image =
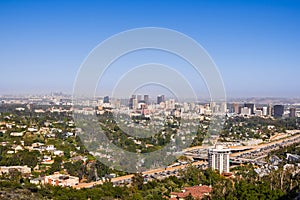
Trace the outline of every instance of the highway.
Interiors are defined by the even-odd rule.
[[[155,169],[143,172],[142,173],[145,179],[149,180],[154,179],[161,179],[174,175],[176,176],[178,174],[179,170],[183,169],[189,166],[189,164],[184,164],[186,165],[182,165],[171,167]],[[129,175],[122,176],[114,178],[113,177],[110,181],[109,179],[108,182],[112,182],[114,185],[118,185],[127,184],[131,183],[131,180],[134,175],[135,174],[131,174]],[[88,183],[79,183],[78,185],[72,186],[77,189],[87,188],[91,188],[97,185],[102,184],[106,181],[99,180],[101,181],[96,181]],[[192,162],[192,166],[203,167],[207,166],[207,162],[203,161]]]
[[[265,162],[259,160],[267,156],[268,153],[277,149],[288,146],[292,144],[300,141],[300,134],[294,134],[293,136],[275,141],[266,144],[262,144],[254,146],[231,146],[228,147],[234,151],[241,151],[234,153],[230,154],[230,158],[233,163],[247,163],[249,162],[260,165],[264,164]],[[182,165],[164,168],[160,168],[142,172],[143,177],[147,181],[154,179],[162,179],[173,175],[177,176],[179,171],[180,170],[184,169],[190,165],[188,164],[180,164]],[[115,185],[119,185],[130,184],[133,176],[133,174],[122,176],[106,180],[111,182]],[[183,151],[184,155],[195,157],[200,155],[196,153],[200,151],[204,151],[209,147],[199,146],[188,148]],[[97,181],[88,183],[80,183],[73,187],[77,189],[86,188],[90,188],[100,184],[102,184],[106,181],[99,180],[101,181]],[[202,167],[206,167],[208,163],[205,161],[197,161],[192,163],[193,166]]]

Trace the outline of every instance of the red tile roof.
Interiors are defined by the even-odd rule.
[[[183,192],[171,192],[171,195],[177,196],[177,198],[184,198],[191,194],[194,198],[196,198],[201,199],[203,196],[208,194],[211,193],[212,189],[211,187],[207,186],[203,185],[205,186],[201,186],[185,187],[183,190]],[[175,198],[170,198],[173,199]]]

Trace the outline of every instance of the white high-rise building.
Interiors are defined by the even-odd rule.
[[[268,112],[268,107],[264,106],[266,107],[263,107],[263,115],[266,116],[267,116]]]
[[[241,107],[241,115],[247,115],[247,116],[251,115],[251,109],[247,107],[243,107],[242,109]]]
[[[133,99],[133,109],[138,109],[138,100],[137,99]]]
[[[221,104],[220,111],[222,113],[227,113],[227,106],[226,102],[222,102]]]
[[[216,147],[208,150],[208,159],[209,167],[211,167],[213,169],[218,170],[220,174],[224,172],[228,173],[229,171],[229,159],[230,149],[226,148],[222,148],[224,147],[221,145],[216,145]]]

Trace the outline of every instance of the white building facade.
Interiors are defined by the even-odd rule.
[[[208,150],[208,159],[209,167],[211,167],[211,168],[219,171],[219,173],[224,173],[222,172],[228,173],[229,171],[229,159],[230,149],[226,148],[222,148],[224,147],[221,145],[216,145],[216,147]]]

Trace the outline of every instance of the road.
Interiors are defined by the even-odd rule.
[[[189,166],[189,164],[184,164],[186,165],[181,165],[172,167],[162,168],[142,172],[142,175],[145,177],[149,177],[148,180],[155,179],[162,179],[172,175],[177,175],[178,171],[185,168]],[[111,182],[115,185],[119,185],[131,183],[131,180],[134,175],[135,174],[132,174],[128,175],[118,177],[114,178],[113,178],[109,181]],[[91,188],[97,185],[102,184],[106,181],[99,180],[101,181],[97,181],[88,183],[78,183],[80,184],[74,186],[74,188],[78,189],[87,188]],[[196,166],[200,167],[208,165],[207,164],[207,162],[203,161],[192,162],[192,166]],[[153,177],[155,178],[150,178]]]
[[[266,144],[262,144],[254,146],[234,146],[228,147],[235,151],[242,151],[240,152],[230,154],[230,158],[234,161],[241,162],[239,163],[247,162],[251,162],[260,163],[259,159],[265,157],[267,153],[283,147],[288,146],[296,142],[300,142],[300,134],[294,134],[293,136],[275,141]],[[157,179],[162,179],[172,175],[177,175],[179,170],[187,168],[190,164],[184,164],[182,165],[164,168],[160,168],[142,172],[142,174],[146,180]],[[114,185],[130,184],[133,176],[133,174],[117,177],[110,180]],[[90,188],[100,184],[102,184],[106,181],[99,180],[101,181],[97,181],[88,183],[81,183],[73,187],[79,189],[86,188]],[[188,154],[192,152],[199,150],[204,150],[208,148],[203,146],[198,146],[194,147],[188,148],[183,151]],[[202,167],[207,166],[207,161],[198,161],[191,164],[194,166]],[[247,156],[251,156],[254,158],[247,158]],[[192,153],[189,155],[192,156]]]

